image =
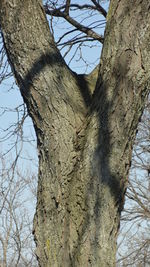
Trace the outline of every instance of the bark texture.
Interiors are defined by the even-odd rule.
[[[109,9],[105,34],[105,39],[99,68],[96,68],[90,75],[77,75],[68,68],[56,47],[50,32],[44,11],[40,0],[0,0],[0,22],[7,54],[22,95],[34,124],[37,137],[37,142],[39,154],[39,171],[37,205],[34,223],[34,234],[37,246],[37,256],[41,267],[73,267],[87,266],[98,267],[115,266],[116,241],[126,185],[131,159],[132,147],[136,132],[137,126],[143,110],[145,101],[149,91],[150,85],[150,6],[146,0],[112,0]]]

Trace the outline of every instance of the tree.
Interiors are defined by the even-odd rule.
[[[50,32],[45,13],[61,16],[70,21],[69,10],[72,1],[63,1],[64,7],[55,9],[52,13],[47,4],[44,9],[41,0],[28,0],[24,1],[18,0],[8,1],[0,0],[0,23],[5,47],[9,61],[29,114],[33,121],[37,137],[37,143],[39,154],[39,174],[38,183],[37,206],[34,222],[34,235],[37,247],[37,255],[40,266],[115,266],[116,241],[120,220],[120,214],[123,207],[128,175],[131,163],[132,148],[136,133],[138,123],[141,117],[150,86],[150,50],[149,46],[150,38],[150,5],[147,1],[133,0],[112,0],[109,8],[104,38],[94,34],[92,29],[76,24],[73,25],[89,36],[103,43],[103,48],[99,66],[90,75],[78,75],[69,69],[61,55]],[[99,10],[105,16],[107,16],[99,1],[91,1]],[[57,4],[58,1],[48,1]]]
[[[6,162],[5,161],[2,155],[0,155],[0,252],[0,266],[5,267],[26,267],[28,266],[33,267],[37,266],[36,258],[34,251],[35,250],[31,228],[31,212],[29,212],[29,200],[31,198],[33,204],[34,200],[32,193],[29,199],[29,193],[27,195],[28,187],[32,186],[35,177],[30,178],[31,176],[31,170],[29,177],[29,173],[24,174],[14,165],[12,165],[12,158]],[[30,202],[30,209],[34,208],[32,207]]]

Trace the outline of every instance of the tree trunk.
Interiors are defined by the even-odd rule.
[[[138,124],[150,86],[150,4],[145,0],[112,0],[109,9],[103,49],[99,69],[88,75],[77,75],[68,68],[56,47],[50,32],[44,11],[40,0],[12,0],[8,1],[0,0],[0,22],[7,54],[17,82],[24,100],[27,105],[29,114],[32,117],[37,137],[37,142],[39,154],[39,169],[37,207],[34,222],[34,234],[37,247],[37,255],[40,267],[56,267],[87,266],[98,267],[115,266],[116,242],[121,212],[123,205],[126,186],[131,159],[132,148]]]

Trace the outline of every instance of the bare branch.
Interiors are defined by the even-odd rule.
[[[68,16],[69,14],[69,12],[71,0],[66,0],[66,4],[64,14],[65,12]]]
[[[99,42],[103,43],[104,39],[104,37],[98,34],[92,30],[92,29],[81,24],[64,12],[63,12],[59,9],[50,10],[46,4],[45,9],[45,11],[47,15],[55,16],[57,17],[61,17],[65,19],[67,21],[73,26],[80,31],[86,34],[87,36],[99,41]]]
[[[96,7],[99,12],[106,18],[107,14],[106,10],[98,3],[97,2],[96,0],[91,0]]]

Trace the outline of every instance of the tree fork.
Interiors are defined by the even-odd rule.
[[[20,0],[7,1],[0,0],[0,23],[4,39],[5,46],[9,60],[29,113],[33,120],[38,142],[39,158],[39,169],[37,207],[34,222],[34,233],[37,246],[37,254],[40,266],[44,267],[55,266],[87,266],[98,267],[115,266],[116,241],[121,211],[123,204],[128,174],[131,162],[132,148],[138,124],[150,86],[150,14],[149,10],[150,6],[147,1],[115,0],[111,1],[107,19],[107,23],[103,48],[98,75],[98,80],[94,78],[95,72],[88,76],[74,74],[66,65],[55,45],[54,41],[50,33],[44,10],[42,6],[42,1]],[[93,76],[93,89],[90,81]]]

